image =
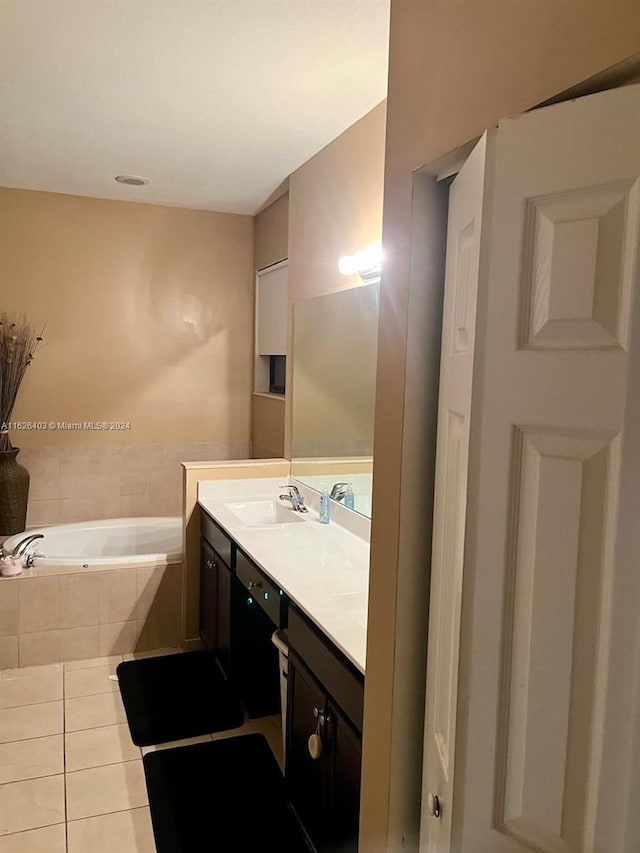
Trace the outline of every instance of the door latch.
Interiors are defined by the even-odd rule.
[[[428,809],[430,814],[435,818],[440,818],[441,814],[441,804],[439,796],[433,793],[429,793],[428,798]]]

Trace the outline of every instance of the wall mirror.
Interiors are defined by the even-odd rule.
[[[344,504],[367,516],[371,516],[371,491],[373,467],[373,442],[379,303],[379,283],[374,283],[298,302],[294,308],[293,372],[292,405],[292,476],[319,492],[324,489]]]

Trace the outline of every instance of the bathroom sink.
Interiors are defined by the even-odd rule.
[[[304,521],[302,517],[291,509],[275,500],[257,500],[251,501],[226,503],[225,507],[246,525],[250,527],[259,527],[288,524]]]

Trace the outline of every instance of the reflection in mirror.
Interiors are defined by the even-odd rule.
[[[371,515],[371,490],[373,466],[373,439],[378,326],[379,286],[378,282],[296,303],[294,310],[292,462],[292,476],[313,488],[334,493],[334,498],[366,515]],[[335,488],[339,483],[349,485]]]

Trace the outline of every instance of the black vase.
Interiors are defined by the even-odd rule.
[[[7,451],[0,451],[0,536],[9,536],[25,530],[30,477],[28,471],[16,460],[21,448],[14,448]]]

